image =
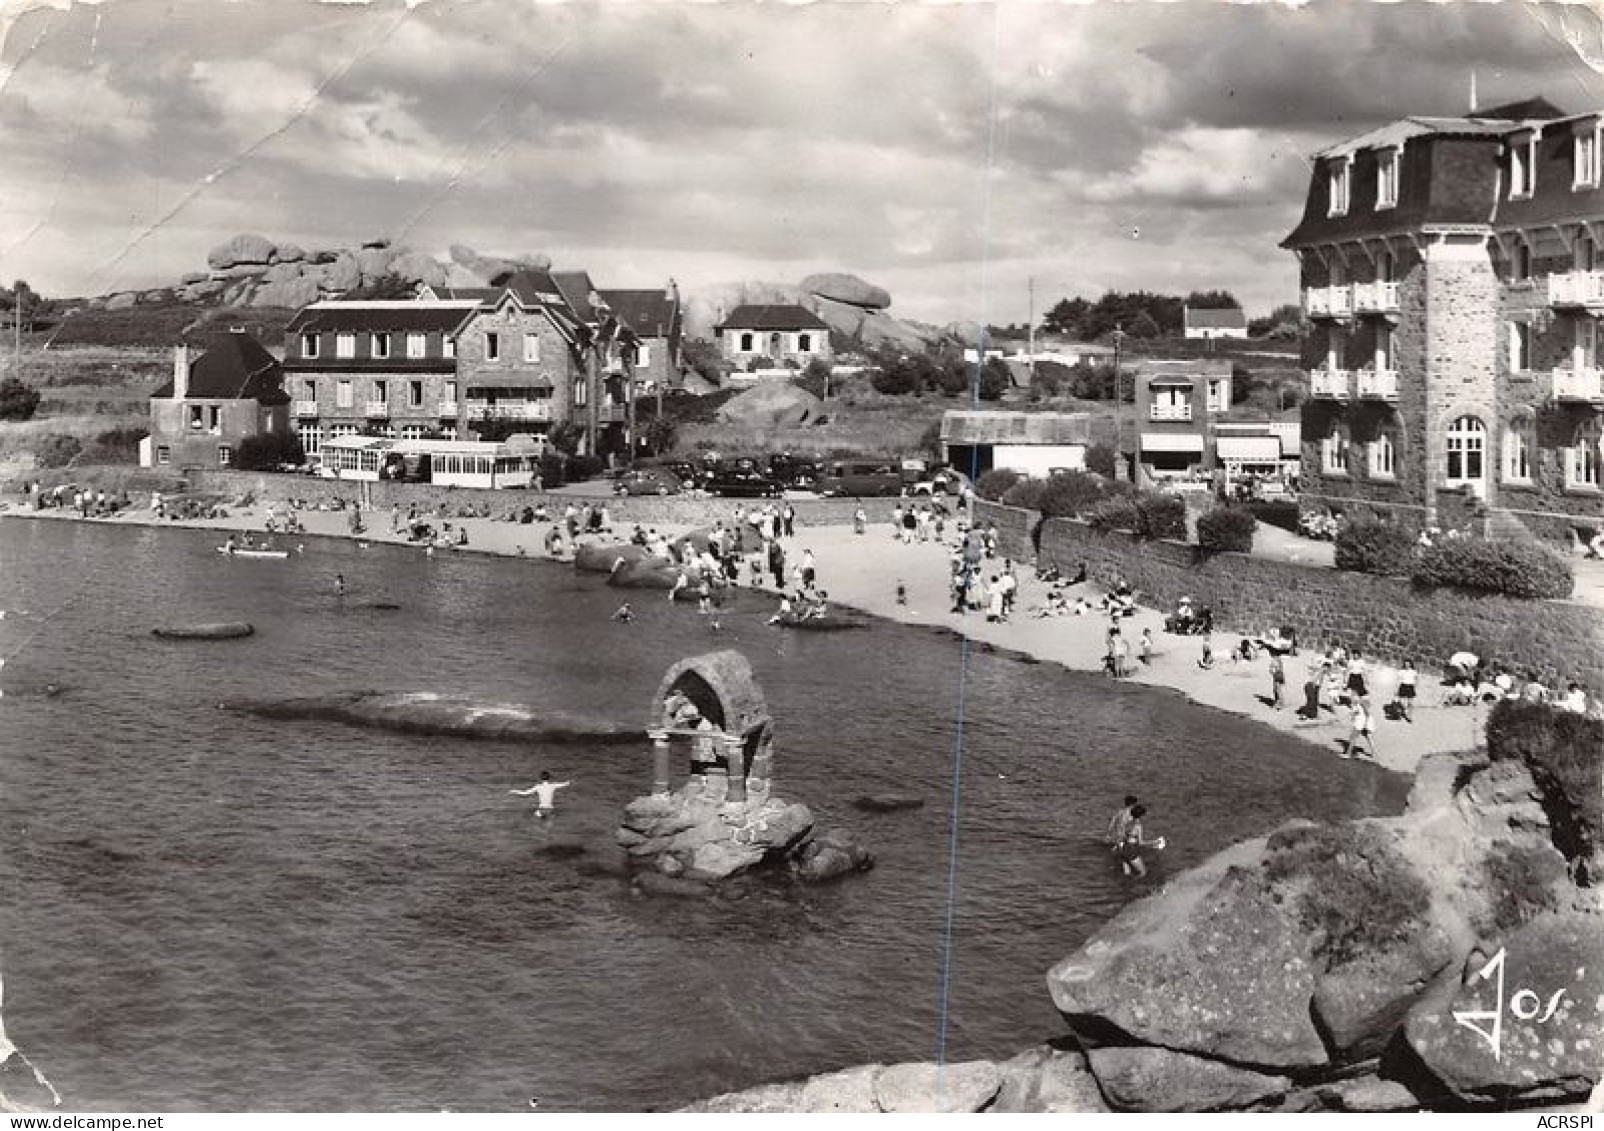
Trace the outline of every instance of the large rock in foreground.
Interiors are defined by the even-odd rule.
[[[1285,1092],[1292,1082],[1286,1077],[1263,1074],[1206,1058],[1154,1047],[1118,1047],[1094,1048],[1087,1053],[1090,1066],[1103,1092],[1116,1108],[1146,1112],[1187,1112],[1241,1109]]]
[[[686,879],[713,881],[721,880],[764,864],[781,862],[807,839],[813,829],[813,817],[807,806],[767,797],[727,803],[727,778],[721,774],[708,774],[705,779],[694,778],[683,787],[667,795],[641,797],[627,804],[616,839],[635,864]]]

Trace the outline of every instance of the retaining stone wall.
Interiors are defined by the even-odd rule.
[[[422,510],[487,505],[493,516],[541,503],[558,514],[569,504],[605,501],[614,523],[701,526],[734,519],[736,509],[768,501],[674,496],[599,496],[593,499],[524,490],[491,490],[381,481],[375,482],[327,479],[319,477],[231,471],[196,470],[186,476],[194,489],[237,495],[250,491],[260,499],[299,499],[314,503],[338,499],[349,502],[365,497],[368,508],[380,514],[398,503],[404,511],[414,504]],[[849,525],[860,505],[871,523],[890,523],[892,511],[901,500],[893,498],[839,499],[795,500],[796,520],[798,526]]]
[[[996,527],[999,553],[1006,558],[1018,561],[1035,561],[1037,551],[1034,542],[1037,526],[1041,520],[1041,515],[1034,511],[977,499],[973,502],[973,521],[977,530],[992,525]]]

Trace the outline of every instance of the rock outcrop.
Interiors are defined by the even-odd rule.
[[[721,422],[767,427],[804,424],[817,420],[824,410],[824,403],[809,391],[784,380],[761,381],[727,401],[716,412]]]
[[[24,1114],[50,1110],[61,1105],[61,1096],[41,1071],[27,1059],[7,1037],[2,1019],[0,1022],[0,1114]],[[3,985],[0,985],[0,998],[3,998]]]
[[[208,255],[208,264],[213,270],[222,271],[239,266],[267,266],[272,260],[277,247],[273,242],[258,234],[242,233],[213,248]]]
[[[868,283],[854,274],[842,273],[823,273],[811,275],[803,279],[800,285],[801,289],[816,297],[871,310],[881,310],[891,306],[891,296],[885,289]]]
[[[300,698],[248,700],[222,705],[224,709],[280,720],[319,719],[405,733],[561,743],[612,744],[639,744],[646,736],[643,728],[601,719],[513,704],[488,702],[427,692],[387,692],[361,691]]]
[[[806,806],[773,798],[761,798],[726,806],[726,782],[720,775],[709,775],[703,780],[693,780],[669,795],[638,798],[626,805],[623,822],[615,837],[632,859],[667,875],[691,880],[718,881],[764,864],[782,862],[808,838],[813,829],[813,816]]]
[[[1433,757],[1421,764],[1405,815],[1324,826],[1301,821],[1225,850],[1123,910],[1048,973],[1048,988],[1071,1033],[1054,1057],[1073,1058],[1081,1105],[1092,1095],[1118,1111],[1260,1110],[1403,1111],[1577,1104],[1599,1085],[1604,1054],[1604,964],[1598,961],[1604,914],[1596,889],[1578,885],[1592,840],[1571,830],[1597,818],[1593,794],[1507,752],[1490,762],[1473,755]],[[996,1064],[1005,1083],[978,1111],[1050,1111],[1040,1083],[1022,1090],[1009,1082],[1015,1060]],[[861,1099],[886,1069],[873,1067],[819,1078]],[[803,1091],[764,1091],[764,1110],[801,1110]],[[1549,760],[1588,783],[1598,772],[1571,765],[1599,753],[1574,752]],[[739,1093],[721,1098],[705,1110],[741,1110]],[[1572,816],[1576,805],[1592,806],[1592,815]]]

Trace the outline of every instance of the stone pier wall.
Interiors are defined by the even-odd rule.
[[[1435,668],[1460,648],[1524,669],[1550,672],[1560,680],[1579,678],[1596,692],[1604,691],[1604,610],[1572,601],[1536,601],[1418,589],[1407,581],[1276,561],[1243,554],[1204,555],[1198,547],[1174,542],[1143,541],[1130,534],[1097,532],[1078,520],[1048,519],[1040,523],[1039,562],[1070,573],[1084,560],[1093,578],[1105,584],[1122,575],[1138,590],[1141,604],[1169,609],[1185,594],[1214,611],[1216,626],[1231,633],[1261,634],[1276,626],[1290,626],[1310,645],[1326,638],[1369,656],[1393,662],[1412,657],[1424,667]],[[1038,520],[1032,512],[979,503],[976,521],[997,524],[1001,545],[1008,530],[1017,539]]]

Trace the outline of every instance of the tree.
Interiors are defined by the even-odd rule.
[[[575,454],[584,435],[584,429],[572,422],[565,421],[554,424],[546,437],[559,452],[569,455]]]
[[[977,390],[979,399],[985,401],[998,401],[1012,386],[1012,375],[1007,363],[998,358],[989,358],[981,369]]]
[[[299,466],[305,463],[305,454],[299,438],[291,432],[278,431],[261,433],[245,438],[239,443],[233,456],[232,465],[240,470],[257,471],[273,471],[284,465]]]
[[[1106,478],[1113,479],[1116,462],[1116,454],[1114,448],[1106,443],[1099,442],[1088,447],[1085,456],[1085,464],[1087,469]]]
[[[1138,312],[1125,329],[1130,336],[1142,339],[1152,339],[1161,336],[1162,331],[1160,325],[1146,310]]]
[[[35,459],[39,466],[45,468],[57,468],[69,466],[82,450],[82,444],[76,437],[66,434],[51,434],[44,437],[35,451]]]
[[[1229,291],[1222,290],[1192,291],[1185,300],[1185,304],[1192,309],[1232,309],[1241,306]]]
[[[0,382],[0,420],[23,421],[31,419],[34,415],[40,401],[40,393],[13,377],[9,377]]]
[[[710,384],[722,386],[727,366],[715,343],[702,339],[685,339],[682,344],[681,356],[684,363]]]
[[[678,439],[678,426],[675,421],[666,417],[654,417],[644,426],[643,437],[652,455],[659,455],[674,448]]]
[[[1043,320],[1041,327],[1044,333],[1063,335],[1074,338],[1080,336],[1082,325],[1091,309],[1091,304],[1080,297],[1061,300],[1048,311]]]

